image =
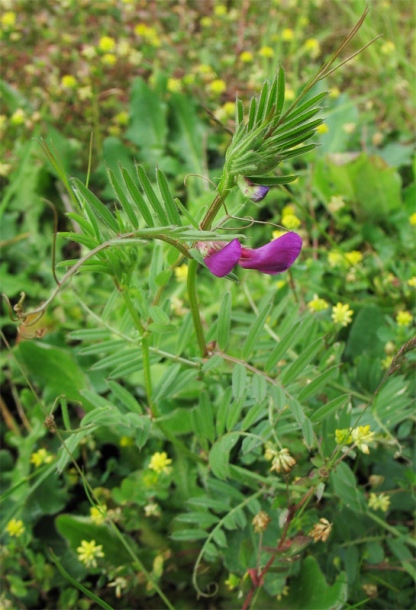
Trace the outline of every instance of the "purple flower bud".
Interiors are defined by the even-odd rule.
[[[204,260],[205,263],[211,272],[218,277],[223,277],[229,273],[237,263],[245,269],[254,269],[263,273],[273,275],[286,271],[295,261],[299,255],[302,247],[302,241],[299,235],[293,232],[289,232],[258,249],[243,248],[237,238],[224,247],[218,241]]]
[[[256,185],[246,178],[241,176],[237,179],[237,183],[240,189],[244,196],[248,198],[254,202],[259,202],[264,199],[269,191],[269,187],[260,185]]]

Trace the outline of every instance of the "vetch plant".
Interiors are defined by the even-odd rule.
[[[85,568],[97,576],[102,595],[124,597],[126,605],[144,607],[149,595],[173,609],[176,591],[190,590],[190,571],[196,593],[193,598],[223,595],[228,606],[240,598],[244,609],[282,604],[306,608],[301,591],[308,590],[321,607],[342,607],[354,585],[349,579],[352,556],[343,545],[329,547],[336,532],[351,525],[368,544],[366,528],[383,526],[391,538],[393,556],[403,558],[405,576],[410,572],[401,528],[381,523],[374,510],[387,510],[390,495],[366,498],[349,463],[373,451],[403,451],[394,429],[410,417],[409,391],[387,378],[400,368],[414,344],[400,350],[376,391],[370,395],[358,385],[351,388],[343,371],[343,334],[359,316],[342,301],[333,307],[329,333],[319,325],[319,314],[329,307],[327,292],[313,291],[306,300],[299,288],[299,277],[308,272],[302,258],[302,238],[293,229],[258,247],[253,220],[249,229],[230,226],[243,206],[268,201],[270,189],[294,182],[296,174],[281,175],[279,165],[312,151],[326,93],[312,88],[334,72],[334,62],[364,21],[367,10],[342,44],[295,100],[287,108],[283,68],[247,106],[238,98],[235,105],[235,125],[212,201],[201,209],[174,196],[166,173],[158,166],[153,178],[141,163],[107,170],[117,204],[108,206],[81,179],[68,177],[56,149],[43,140],[42,148],[66,190],[71,208],[66,217],[74,227],[59,236],[79,245],[80,258],[59,262],[56,269],[68,268],[48,300],[27,314],[23,296],[15,306],[13,318],[25,329],[24,339],[15,352],[20,373],[36,359],[52,385],[43,405],[46,428],[61,446],[55,461],[47,450],[27,451],[27,465],[34,464],[35,477],[59,475],[82,480],[88,501],[73,514],[66,514],[58,494],[53,508],[56,530]],[[60,344],[29,342],[31,326],[42,324],[45,310],[59,297],[86,315],[85,328],[75,328],[68,338],[77,351],[76,358],[66,358]],[[95,474],[106,443],[117,445],[117,457],[110,457],[105,476]],[[10,519],[6,531],[15,538],[29,530],[26,520]],[[159,44],[157,32],[140,26],[135,33],[153,47]],[[327,544],[331,568],[329,585],[321,570],[325,560],[318,549]],[[61,576],[78,586],[56,555],[50,555]],[[276,293],[275,275],[288,272],[288,288]],[[102,52],[112,51],[114,40],[104,36],[99,43]],[[301,222],[290,208],[285,227]],[[352,249],[349,264],[355,266],[362,260]],[[94,602],[106,608],[108,603],[89,591]],[[412,320],[402,315],[396,323],[405,328]],[[54,380],[61,370],[65,382],[57,389]],[[211,83],[219,94],[223,86],[218,78]],[[400,408],[391,413],[390,403],[399,400]]]

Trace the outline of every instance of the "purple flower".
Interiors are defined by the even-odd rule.
[[[259,248],[253,249],[243,247],[237,238],[223,247],[221,242],[202,245],[201,249],[205,255],[204,262],[212,273],[218,277],[223,277],[229,273],[233,268],[237,264],[246,269],[254,269],[263,273],[273,275],[286,271],[296,260],[301,250],[302,245],[302,241],[299,235],[293,232],[288,232],[282,236]]]
[[[237,181],[239,187],[244,196],[248,198],[252,201],[257,203],[264,199],[269,191],[269,187],[255,184],[247,178],[240,176]]]

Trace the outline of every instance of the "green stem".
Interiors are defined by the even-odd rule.
[[[192,318],[201,356],[204,357],[207,353],[207,349],[200,316],[196,292],[196,287],[195,282],[198,263],[194,260],[189,261],[188,269],[187,284],[188,298],[190,306]]]
[[[218,192],[215,198],[200,225],[201,230],[210,230],[213,221],[218,212],[228,196],[231,190],[234,186],[234,177],[229,175],[225,170],[218,186]]]

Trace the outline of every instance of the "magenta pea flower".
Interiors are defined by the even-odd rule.
[[[240,176],[236,182],[244,196],[248,198],[252,201],[256,203],[262,201],[270,190],[268,186],[259,185],[255,184],[247,178]]]
[[[302,241],[299,235],[293,232],[289,232],[259,248],[253,249],[243,247],[237,238],[225,246],[220,242],[205,243],[200,242],[196,245],[204,255],[204,261],[211,273],[218,277],[223,277],[229,273],[236,264],[246,269],[254,269],[266,274],[273,275],[284,272],[294,263],[301,251]]]

